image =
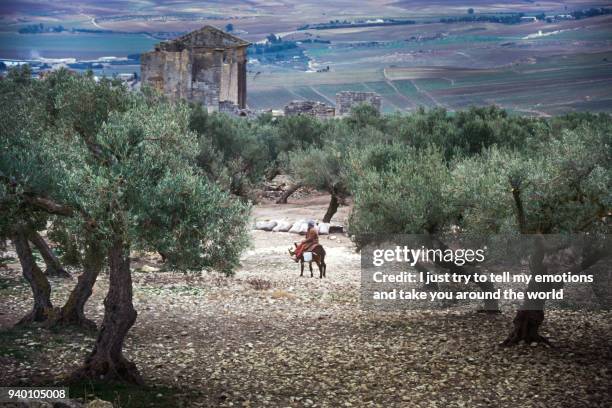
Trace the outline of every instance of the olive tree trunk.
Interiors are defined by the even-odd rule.
[[[328,206],[327,210],[322,220],[323,223],[329,223],[334,215],[335,215],[338,209],[340,203],[337,194],[332,193],[331,196],[330,202]]]
[[[276,204],[287,204],[287,202],[288,198],[300,188],[302,187],[302,183],[294,183],[286,189],[278,199],[277,198]]]
[[[83,367],[76,371],[73,375],[73,379],[102,379],[106,381],[115,381],[142,384],[143,381],[134,363],[127,360],[122,353],[123,343],[128,332],[136,320],[137,314],[132,302],[132,285],[129,255],[129,247],[122,238],[117,237],[108,252],[109,278],[109,291],[104,301],[105,313],[102,325],[100,329],[96,343],[92,352],[87,358]]]
[[[530,257],[529,263],[532,279],[527,287],[526,292],[549,292],[553,289],[558,289],[562,287],[563,283],[538,282],[536,278],[539,275],[552,274],[564,271],[574,274],[582,273],[600,262],[605,262],[612,248],[609,242],[602,246],[597,247],[592,241],[587,243],[580,254],[580,245],[561,248],[547,248],[543,239],[537,238],[534,244],[534,251]],[[502,344],[506,346],[516,345],[522,341],[529,343],[543,343],[552,346],[547,338],[539,334],[539,330],[544,320],[545,300],[537,299],[530,299],[526,296],[513,321],[513,329],[506,339]],[[590,238],[597,243],[597,238]],[[594,276],[602,278],[603,274]],[[594,287],[599,283],[595,280]]]
[[[529,258],[529,265],[531,272],[532,278],[527,287],[524,300],[513,321],[513,330],[502,344],[506,346],[516,345],[522,341],[527,343],[540,342],[551,345],[547,339],[539,334],[539,329],[544,320],[544,314],[545,300],[539,299],[529,299],[526,292],[548,292],[556,285],[549,282],[537,282],[536,276],[548,273],[548,268],[545,263],[545,259],[547,252],[544,241],[541,237],[536,237],[533,246],[533,251]]]
[[[83,327],[92,330],[96,330],[96,324],[85,316],[84,309],[86,303],[92,294],[94,285],[100,272],[103,267],[105,257],[101,245],[96,241],[92,240],[88,244],[85,250],[83,262],[83,272],[79,277],[76,285],[70,294],[68,299],[55,318],[54,325],[74,325]]]
[[[506,346],[515,345],[522,341],[529,343],[536,342],[541,342],[550,345],[550,342],[544,337],[539,334],[539,329],[544,319],[544,312],[545,300],[530,299],[525,295],[525,300],[513,319],[513,329],[506,339],[502,344]],[[543,261],[546,253],[542,239],[538,236],[534,242],[534,249],[529,259],[530,267],[532,278],[525,292],[532,292],[547,291],[551,289],[551,283],[536,282],[536,275],[540,275],[546,273],[546,268]],[[516,217],[518,228],[522,234],[526,234],[530,232],[527,227],[526,218],[521,196],[521,189],[520,182],[510,179],[510,183],[512,187],[512,193],[515,205]]]
[[[521,307],[517,312],[513,321],[513,329],[506,339],[502,344],[506,346],[516,345],[522,341],[529,344],[534,342],[539,343],[543,343],[551,345],[547,338],[540,335],[539,330],[544,320],[544,312],[545,300],[526,299]],[[546,292],[552,290],[552,285],[549,283],[535,282],[535,279],[532,279],[527,288],[527,292]]]
[[[49,276],[68,278],[72,276],[62,267],[59,260],[42,236],[38,232],[34,231],[28,237],[29,241],[33,244],[40,253],[44,260],[47,267],[45,273]]]
[[[17,324],[20,325],[29,323],[46,321],[52,314],[53,308],[50,298],[51,288],[47,278],[42,271],[37,265],[28,242],[27,235],[24,231],[20,229],[15,232],[13,240],[21,265],[24,278],[28,281],[32,290],[34,301],[32,311],[22,318]]]

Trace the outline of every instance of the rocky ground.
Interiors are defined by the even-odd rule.
[[[556,347],[522,345],[514,348],[499,347],[512,325],[513,312],[506,310],[500,315],[488,316],[468,309],[457,312],[407,312],[379,313],[362,311],[359,306],[360,259],[347,236],[337,235],[321,238],[328,254],[327,279],[300,277],[298,266],[290,260],[287,251],[297,235],[253,230],[253,246],[246,254],[235,276],[227,278],[210,272],[194,276],[164,270],[157,257],[134,254],[134,303],[139,315],[125,345],[126,356],[135,361],[149,386],[146,400],[114,398],[121,406],[290,407],[608,407],[611,403],[612,318],[610,313],[548,312],[542,331]],[[62,378],[81,363],[94,342],[95,334],[77,330],[53,331],[42,328],[14,329],[10,326],[30,309],[30,294],[16,263],[0,270],[0,385],[62,384]],[[298,204],[257,206],[253,215],[255,219],[296,219],[321,217],[327,204],[327,196],[315,196]],[[89,316],[101,323],[108,278],[101,276],[86,309]],[[76,281],[52,279],[54,304],[60,305]],[[337,222],[345,220],[349,211],[345,206],[336,217]],[[88,398],[100,394],[93,387],[83,395]]]

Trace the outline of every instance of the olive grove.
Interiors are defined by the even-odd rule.
[[[289,195],[303,185],[329,194],[329,205],[320,220],[327,222],[349,204],[348,233],[358,251],[377,237],[411,233],[423,237],[422,243],[444,249],[451,234],[533,236],[533,250],[525,261],[532,276],[558,270],[562,258],[566,269],[580,274],[612,262],[609,241],[612,200],[612,118],[606,114],[579,113],[550,118],[520,117],[497,107],[475,107],[455,113],[437,109],[382,115],[368,106],[358,106],[346,119],[320,120],[308,116],[276,117],[264,113],[255,119],[236,118],[182,103],[170,103],[150,89],[130,93],[120,82],[57,70],[41,80],[33,80],[27,67],[11,70],[0,86],[0,239],[12,242],[31,294],[31,310],[19,319],[19,326],[38,325],[60,329],[70,324],[97,331],[95,345],[71,378],[143,383],[136,361],[127,360],[123,352],[125,340],[137,317],[133,299],[131,253],[162,253],[166,268],[187,273],[206,271],[233,274],[249,242],[250,210],[262,185],[278,174],[290,174],[295,182],[279,200],[286,203]],[[539,331],[544,318],[545,301],[526,301],[516,314],[509,335],[498,333],[507,347],[522,342],[549,342]],[[108,272],[108,290],[104,299],[104,316],[99,326],[84,311],[100,274]],[[62,306],[52,303],[53,277],[79,275]],[[435,266],[463,276],[475,274],[473,266],[441,262]],[[484,301],[483,311],[498,314],[501,308],[497,301]],[[544,238],[552,234],[562,237],[562,244],[553,246]],[[493,282],[478,282],[480,291],[491,291]],[[529,289],[546,289],[552,285],[532,282]],[[582,244],[571,239],[576,235],[589,237]],[[44,272],[36,261],[39,253],[46,267]],[[431,266],[417,263],[416,270],[427,271]]]

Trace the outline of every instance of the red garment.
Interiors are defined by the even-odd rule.
[[[298,259],[302,256],[303,252],[303,251],[305,244],[301,243],[296,247],[295,254],[296,258],[298,258]]]
[[[319,237],[316,228],[312,226],[308,231],[305,238],[296,248],[295,254],[297,259],[298,259],[302,256],[303,252],[312,251],[318,246],[319,242]]]

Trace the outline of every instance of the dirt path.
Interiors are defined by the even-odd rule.
[[[558,349],[524,346],[508,349],[497,346],[511,326],[512,313],[491,317],[471,312],[434,312],[373,313],[361,311],[358,302],[360,259],[349,239],[343,235],[321,239],[328,252],[328,279],[300,278],[297,265],[288,258],[287,249],[298,236],[285,233],[253,231],[253,247],[243,255],[242,267],[229,279],[210,272],[192,276],[160,271],[155,257],[138,257],[134,263],[135,305],[139,315],[125,345],[126,354],[137,363],[147,383],[180,390],[176,406],[241,407],[363,407],[494,407],[603,407],[609,401],[610,367],[610,314],[594,315],[587,325],[582,314],[549,312],[542,332],[552,335]],[[4,368],[0,374],[0,384],[22,384],[62,377],[80,363],[92,346],[95,335],[77,332],[57,333],[35,328],[30,330],[1,332],[0,351]],[[15,266],[0,272],[0,321],[4,329],[29,309],[29,294]],[[318,218],[324,213],[328,197],[315,196],[296,204],[258,206],[253,213],[255,219],[279,219]],[[105,277],[101,278],[86,313],[100,323],[103,311],[102,300],[108,285]],[[74,283],[53,279],[54,302],[59,304]],[[345,221],[349,209],[342,207],[336,219]],[[578,337],[568,327],[581,330]]]

